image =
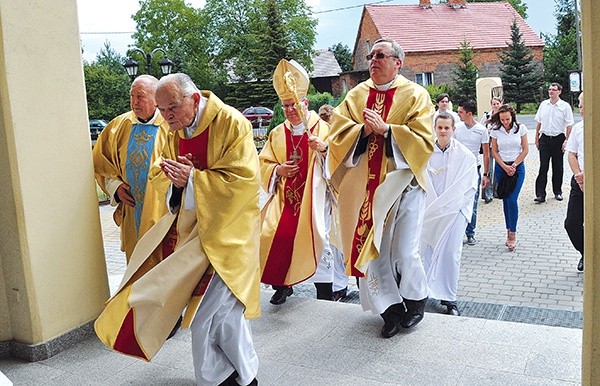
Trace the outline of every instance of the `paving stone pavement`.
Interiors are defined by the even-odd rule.
[[[501,200],[495,199],[490,203],[479,202],[476,236],[478,242],[475,246],[464,245],[458,295],[460,312],[465,316],[556,326],[582,328],[582,309],[583,275],[575,269],[580,255],[572,246],[563,227],[568,199],[571,174],[565,158],[564,168],[563,195],[565,199],[557,202],[550,193],[545,203],[539,204],[534,203],[534,185],[539,165],[539,155],[534,143],[533,136],[535,132],[532,116],[518,118],[529,127],[529,153],[525,161],[526,177],[519,199],[519,218],[516,250],[510,253],[505,246],[506,233]],[[101,205],[100,209],[108,274],[111,281],[111,287],[117,285],[125,269],[124,255],[120,250],[119,232],[112,220],[112,208],[108,205]],[[294,287],[294,296],[315,297],[314,287],[310,284],[301,284]],[[348,296],[342,302],[359,303],[357,288],[352,278],[349,282]],[[427,310],[431,312],[442,312],[437,302],[430,301]],[[266,195],[261,194],[261,206],[266,202]],[[548,191],[551,192],[549,171]],[[270,291],[269,287],[263,286],[263,291]]]

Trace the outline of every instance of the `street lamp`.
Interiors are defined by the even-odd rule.
[[[151,53],[147,54],[141,49],[135,47],[130,50],[130,54],[136,52],[140,53],[146,60],[147,64],[147,73],[151,74],[151,65],[153,56],[158,52],[162,52],[165,57],[161,60],[158,63],[161,69],[162,74],[165,75],[170,74],[173,66],[173,62],[166,57],[166,53],[164,49],[160,48],[155,48]],[[132,81],[137,76],[138,72],[139,65],[136,61],[129,57],[124,66],[127,73]]]

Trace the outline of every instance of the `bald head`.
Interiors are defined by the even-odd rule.
[[[130,105],[133,112],[139,120],[145,122],[149,120],[154,116],[156,109],[155,95],[158,79],[150,75],[141,75],[136,78],[131,85],[130,94]]]

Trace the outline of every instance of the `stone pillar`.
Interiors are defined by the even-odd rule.
[[[43,359],[56,353],[83,329],[89,332],[91,323],[100,312],[108,295],[108,286],[93,173],[76,3],[71,0],[1,0],[0,5],[0,166],[0,355],[11,355],[30,360]]]
[[[600,258],[600,240],[600,206],[596,203],[600,203],[600,172],[596,173],[600,166],[600,99],[600,59],[597,54],[600,49],[600,40],[594,37],[600,36],[600,16],[596,10],[592,8],[596,0],[582,0],[581,5],[583,44],[584,97],[585,109],[584,113],[585,157],[585,197],[585,252],[583,333],[582,374],[582,385],[596,385],[600,384],[600,322]]]
[[[502,83],[501,78],[497,77],[488,77],[484,78],[478,78],[476,81],[477,116],[480,120],[484,113],[491,110],[491,99],[493,95],[492,90],[502,87]]]

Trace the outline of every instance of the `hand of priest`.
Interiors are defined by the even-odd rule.
[[[130,191],[130,187],[127,183],[123,183],[116,189],[116,194],[120,202],[122,202],[126,205],[133,207],[135,204],[133,197],[131,195]]]
[[[325,151],[327,147],[326,143],[319,138],[319,137],[312,135],[308,137],[308,144],[311,149],[316,151],[323,152]]]
[[[363,118],[365,122],[365,131],[368,133],[373,132],[379,135],[384,135],[388,129],[388,125],[384,121],[380,114],[374,110],[365,108],[363,111]]]
[[[177,161],[170,159],[166,158],[162,161],[160,165],[162,170],[165,174],[177,188],[181,188],[185,187],[189,178],[191,171],[194,167],[192,162],[190,153],[183,156],[178,156]]]
[[[293,160],[289,160],[279,165],[276,170],[276,174],[280,176],[289,177],[287,178],[292,177],[296,175],[299,171],[299,167]]]

